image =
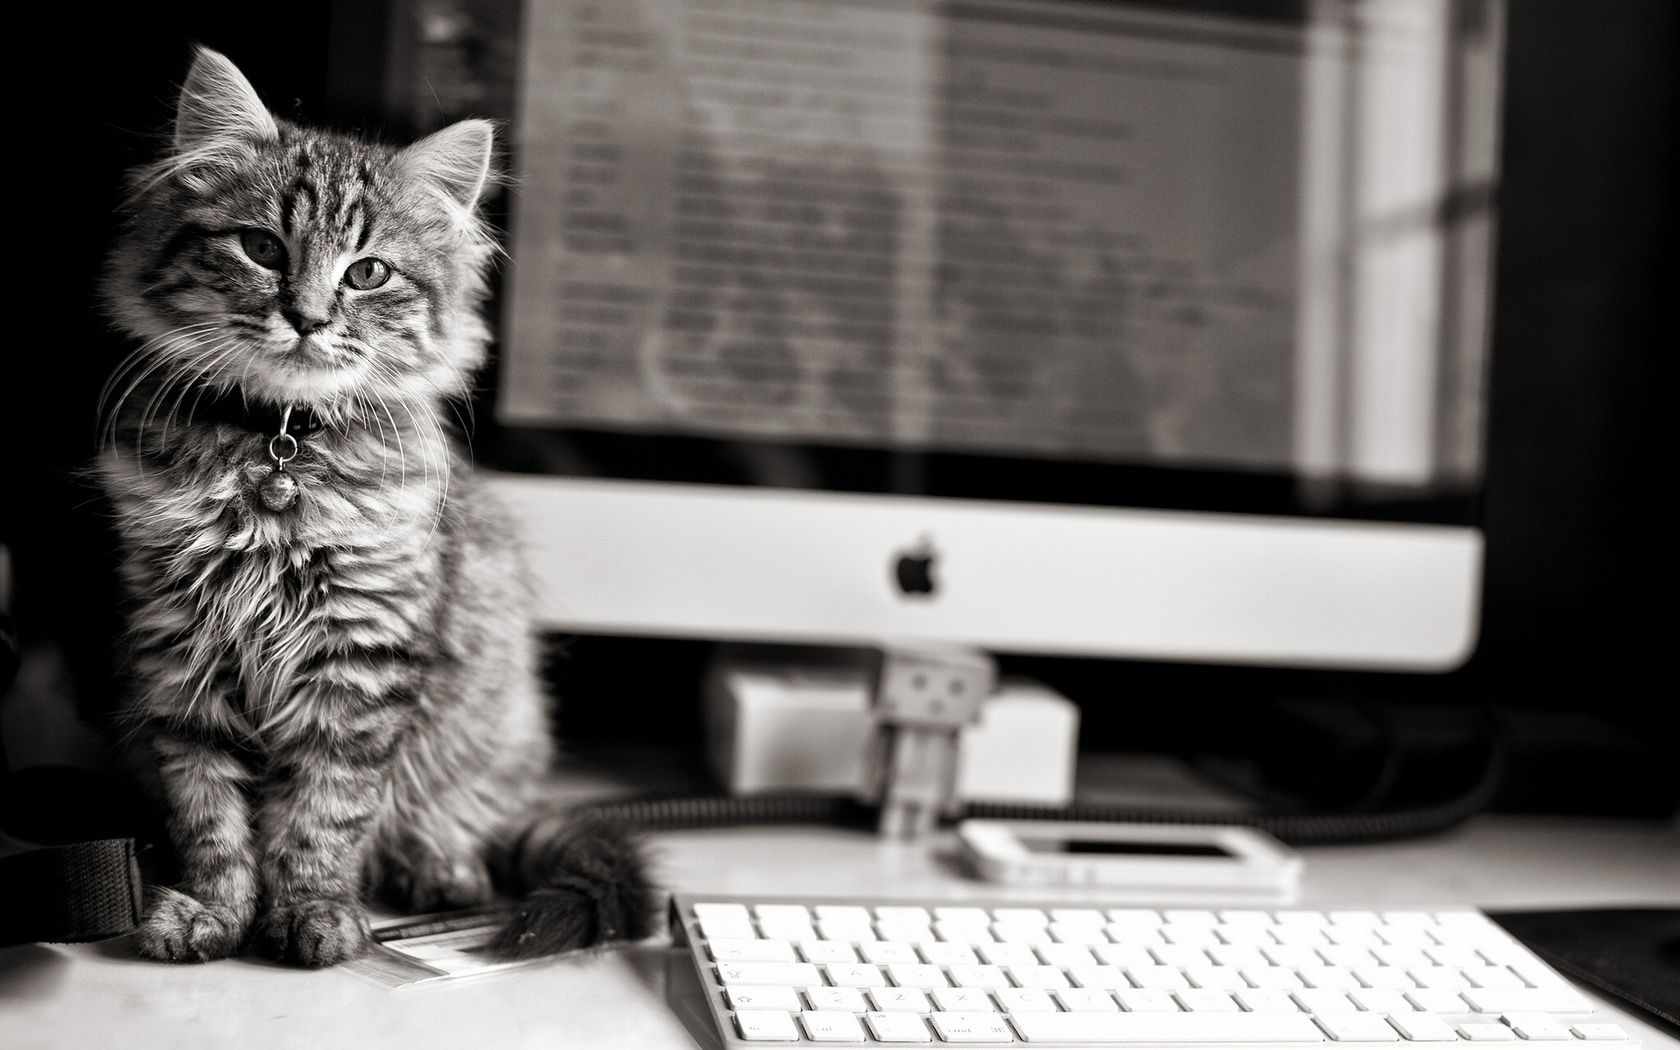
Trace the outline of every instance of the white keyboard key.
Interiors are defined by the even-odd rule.
[[[782,986],[729,986],[725,991],[731,1010],[776,1010],[797,1011],[802,1008],[794,988]]]
[[[761,918],[758,923],[761,937],[785,940],[793,942],[818,939],[817,932],[811,923],[794,917],[777,915],[767,918]]]
[[[1333,945],[1355,946],[1369,948],[1383,944],[1375,929],[1355,926],[1330,926],[1323,931],[1324,939]]]
[[[1286,910],[1275,913],[1274,919],[1279,925],[1294,926],[1323,927],[1329,920],[1323,913],[1314,911]]]
[[[760,922],[767,920],[810,922],[814,919],[807,907],[799,904],[780,904],[762,903],[753,906],[752,911]]]
[[[1101,964],[1122,967],[1155,965],[1155,961],[1146,948],[1140,945],[1130,944],[1090,945],[1090,951]]]
[[[1097,945],[1110,943],[1101,925],[1094,925],[1053,921],[1047,928],[1054,941],[1061,944],[1084,945]]]
[[[1462,1038],[1469,1041],[1514,1041],[1516,1037],[1515,1033],[1505,1025],[1496,1023],[1467,1023],[1459,1026],[1458,1031]]]
[[[1376,931],[1381,941],[1386,945],[1419,948],[1426,947],[1437,943],[1430,930],[1423,928],[1400,926],[1384,926]]]
[[[1264,1043],[1325,1041],[1322,1032],[1307,1018],[1301,1015],[1273,1014],[1185,1014],[1167,1015],[1086,1013],[1023,1014],[1012,1019],[1026,1042],[1103,1043]]]
[[[973,949],[966,945],[940,941],[938,942],[924,942],[917,947],[926,963],[939,966],[970,965],[977,964],[979,961]]]
[[[1009,987],[1010,983],[1002,968],[990,965],[957,965],[949,967],[949,977],[953,984],[966,988],[984,989]]]
[[[1303,988],[1303,983],[1300,978],[1293,970],[1283,966],[1266,966],[1253,968],[1243,967],[1241,971],[1246,980],[1256,988],[1289,990]]]
[[[913,963],[919,961],[919,956],[914,946],[907,942],[872,941],[866,940],[858,943],[857,948],[864,961],[872,964]]]
[[[1054,943],[1046,926],[1018,922],[1010,923],[993,923],[991,931],[996,941],[1033,946]]]
[[[1160,936],[1158,926],[1147,926],[1110,923],[1104,927],[1104,932],[1108,939],[1118,945],[1145,947],[1163,942]]]
[[[1184,973],[1197,988],[1230,990],[1248,987],[1247,983],[1237,968],[1227,966],[1198,965],[1186,967]]]
[[[1532,1041],[1569,1040],[1573,1038],[1568,1028],[1556,1019],[1546,1014],[1527,1012],[1505,1013],[1501,1019],[1514,1030],[1521,1039]]]
[[[1046,965],[1030,965],[1028,966],[1012,966],[1007,968],[1008,975],[1018,988],[1061,988],[1070,986],[1068,980],[1058,967]]]
[[[1423,949],[1422,953],[1432,964],[1450,967],[1482,966],[1487,962],[1472,945],[1458,943],[1443,944]]]
[[[1076,966],[1068,968],[1068,973],[1073,982],[1080,987],[1113,990],[1133,987],[1120,968],[1106,965],[1097,966]]]
[[[1290,1013],[1299,1012],[1300,1007],[1286,991],[1271,989],[1246,989],[1234,992],[1233,996],[1244,1010],[1257,1013]]]
[[[1202,947],[1182,945],[1156,945],[1149,949],[1150,953],[1160,965],[1182,969],[1192,966],[1210,965],[1210,959]]]
[[[1271,926],[1244,922],[1222,925],[1216,931],[1222,944],[1255,946],[1276,943],[1271,933]]]
[[[1328,1013],[1316,1015],[1314,1019],[1332,1039],[1338,1042],[1399,1042],[1401,1037],[1397,1030],[1391,1026],[1383,1016],[1369,1013]]]
[[[815,926],[820,939],[851,942],[867,941],[875,939],[875,933],[872,924],[848,919],[824,919],[817,920]]]
[[[1329,914],[1329,921],[1333,926],[1369,928],[1381,925],[1382,919],[1377,913],[1369,911],[1334,911]]]
[[[1268,926],[1274,921],[1269,912],[1258,910],[1226,909],[1219,913],[1221,922],[1229,926]]]
[[[887,982],[879,967],[872,964],[829,964],[826,968],[830,984],[842,987],[884,987]],[[821,983],[819,980],[809,983]]]
[[[1629,1037],[1625,1030],[1616,1024],[1604,1023],[1575,1024],[1571,1029],[1578,1038],[1591,1041],[1627,1041]]]
[[[1414,982],[1406,970],[1393,966],[1366,966],[1353,968],[1352,973],[1367,988],[1376,988],[1406,990],[1415,986]]]
[[[698,920],[702,935],[709,941],[720,939],[754,939],[757,935],[756,929],[743,908],[739,917],[728,915],[717,915],[702,917]]]
[[[1127,975],[1138,988],[1164,989],[1180,989],[1189,987],[1189,982],[1176,967],[1156,965],[1152,966],[1129,967],[1126,971]]]
[[[869,997],[876,1010],[883,1012],[898,1012],[929,1013],[932,1008],[926,996],[922,991],[912,988],[894,987],[896,988],[874,988],[869,990]]]
[[[724,962],[756,961],[775,962],[798,962],[793,946],[786,941],[757,939],[709,938],[707,944],[715,961]]]
[[[746,1010],[735,1012],[734,1018],[742,1039],[748,1041],[795,1041],[799,1039],[799,1031],[790,1013],[778,1010]]]
[[[1110,923],[1116,923],[1134,926],[1158,926],[1163,921],[1159,913],[1150,909],[1120,908],[1107,910],[1107,917]]]
[[[1186,924],[1210,927],[1219,924],[1219,918],[1213,911],[1201,909],[1169,909],[1162,912],[1163,921],[1167,924]]]
[[[865,1015],[865,1021],[871,1033],[876,1040],[883,1043],[931,1043],[933,1037],[919,1015],[904,1013],[889,1013],[873,1012]]]
[[[1104,913],[1096,909],[1082,908],[1054,908],[1050,913],[1052,921],[1058,923],[1101,927],[1105,925],[1108,920]]]
[[[999,907],[992,910],[994,923],[1001,924],[1010,924],[1035,925],[1041,927],[1047,926],[1051,919],[1041,909],[1027,908]]]
[[[1314,948],[1331,943],[1326,936],[1325,927],[1302,925],[1281,925],[1273,928],[1272,933],[1274,939],[1281,945]]]
[[[1407,1041],[1420,1042],[1458,1042],[1458,1036],[1453,1027],[1440,1017],[1433,1014],[1410,1012],[1401,1012],[1390,1016],[1390,1022]]]
[[[976,987],[934,989],[930,994],[940,1010],[960,1012],[971,1011],[987,1011],[996,1009],[985,989]]]
[[[802,941],[799,946],[800,955],[809,963],[834,963],[857,962],[858,956],[850,944],[844,941],[826,940],[818,940]]]
[[[985,908],[960,906],[942,906],[934,908],[934,913],[936,922],[985,927],[989,926],[992,920],[990,913]]]
[[[1124,1010],[1136,1013],[1176,1013],[1182,1009],[1169,991],[1155,989],[1119,989],[1113,993]]]
[[[1221,943],[1216,931],[1212,926],[1183,923],[1165,923],[1158,929],[1164,943],[1175,945],[1189,945],[1203,948]]]
[[[1009,1043],[1014,1041],[1009,1025],[1000,1014],[989,1012],[941,1012],[931,1014],[931,1020],[941,1039],[950,1043]]]
[[[814,1042],[862,1042],[864,1038],[863,1030],[856,1017],[851,1012],[829,1011],[803,1011],[800,1016],[800,1022],[808,1038]]]
[[[967,922],[957,922],[941,919],[932,924],[934,932],[940,941],[971,946],[995,940],[988,925],[974,925]]]
[[[918,906],[876,906],[874,910],[875,917],[879,920],[917,924],[925,927],[931,925],[933,917],[926,908]]]
[[[1040,946],[1037,950],[1038,955],[1044,964],[1065,968],[1080,966],[1095,966],[1097,962],[1090,949],[1082,945],[1074,944],[1053,944]]]
[[[1420,950],[1412,948],[1400,948],[1388,946],[1380,946],[1369,951],[1381,965],[1398,967],[1405,970],[1431,965],[1433,961]]]
[[[1410,973],[1416,985],[1423,988],[1444,989],[1456,991],[1471,986],[1458,968],[1446,966],[1431,966],[1413,969]]]
[[[1322,959],[1314,948],[1300,945],[1262,946],[1261,953],[1273,965],[1293,969],[1304,966],[1318,966],[1323,965]]]
[[[1031,1012],[1054,1011],[1058,1008],[1048,991],[1035,988],[1007,988],[997,990],[993,993],[1000,1008],[1012,1014]]]
[[[1388,1014],[1398,1014],[1410,1012],[1413,1008],[1400,991],[1386,988],[1367,988],[1350,991],[1347,995],[1361,1011]]]
[[[1351,969],[1364,967],[1368,968],[1378,964],[1371,950],[1365,948],[1333,945],[1326,945],[1316,950],[1325,964]]]
[[[1102,990],[1086,988],[1057,989],[1053,994],[1064,1010],[1076,1012],[1118,1012],[1119,1008],[1114,998]]]
[[[806,1000],[812,1010],[844,1010],[856,1013],[866,1009],[862,993],[857,988],[845,987],[810,986],[804,989]]]
[[[902,988],[919,988],[926,989],[946,987],[950,984],[940,966],[925,964],[891,964],[886,968],[893,984]]]
[[[908,921],[881,919],[875,923],[875,936],[881,940],[892,941],[919,942],[937,940],[931,925]]]
[[[1589,1012],[1593,1009],[1586,1000],[1571,990],[1563,988],[1539,989],[1522,988],[1518,989],[1465,989],[1459,993],[1473,1012],[1493,1014],[1539,1012],[1559,1013]]]
[[[1323,989],[1309,989],[1294,992],[1294,997],[1304,1010],[1311,1013],[1351,1013],[1357,1010],[1347,995],[1340,991]]]
[[[1251,969],[1257,966],[1269,966],[1259,949],[1247,944],[1217,944],[1208,950],[1208,957],[1222,966],[1236,966],[1236,968]]]
[[[1382,914],[1383,923],[1394,926],[1435,926],[1435,918],[1427,912],[1419,911],[1387,911]]]
[[[1349,990],[1361,987],[1361,982],[1350,972],[1339,967],[1322,966],[1302,966],[1297,968],[1297,972],[1309,988],[1320,989]]]
[[[691,905],[692,912],[698,918],[716,917],[735,918],[750,918],[750,913],[745,905],[738,903],[728,903],[699,902]]]
[[[1241,1009],[1229,992],[1212,989],[1200,988],[1181,990],[1174,994],[1186,1011],[1197,1012],[1237,1012]]]
[[[1523,988],[1528,985],[1519,976],[1504,966],[1465,967],[1464,975],[1473,987],[1499,989]]]
[[[753,985],[785,985],[789,986],[820,985],[823,981],[817,967],[808,963],[778,962],[729,962],[717,964],[717,971],[720,982],[726,985],[748,984]]]
[[[995,943],[976,945],[975,949],[980,958],[989,964],[1000,966],[1031,965],[1038,963],[1038,958],[1030,945],[999,942]]]
[[[1466,1011],[1466,1005],[1458,993],[1449,989],[1429,988],[1409,990],[1403,994],[1418,1010],[1435,1013],[1456,1013]]]

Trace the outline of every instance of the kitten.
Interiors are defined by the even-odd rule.
[[[553,759],[548,708],[539,685],[522,573],[509,523],[477,485],[446,429],[446,400],[465,394],[489,334],[480,316],[494,242],[476,210],[492,168],[493,126],[469,119],[402,149],[308,128],[272,117],[242,74],[223,55],[200,49],[182,90],[167,155],[133,174],[126,224],[111,255],[102,295],[109,318],[140,345],[112,379],[111,443],[97,468],[116,509],[132,606],[131,697],[124,710],[128,752],[162,803],[184,876],[177,887],[154,889],[137,942],[144,955],[177,962],[216,959],[253,945],[282,960],[321,967],[361,955],[370,941],[362,894],[372,888],[412,911],[484,904],[497,884],[528,894],[497,946],[519,957],[649,933],[653,896],[637,846],[620,828],[538,813],[534,789]]]

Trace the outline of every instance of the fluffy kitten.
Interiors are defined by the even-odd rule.
[[[323,966],[360,955],[369,943],[362,893],[371,886],[414,911],[483,903],[496,882],[529,895],[499,943],[506,954],[529,955],[649,932],[653,897],[636,846],[617,828],[535,816],[534,788],[553,758],[513,531],[476,484],[446,430],[446,399],[463,395],[485,354],[486,330],[479,315],[494,243],[475,211],[491,169],[492,126],[468,120],[400,149],[276,120],[226,57],[201,49],[185,82],[167,155],[133,174],[127,224],[110,258],[103,298],[110,318],[140,345],[113,378],[112,443],[98,468],[118,513],[132,613],[132,693],[125,723],[130,753],[163,803],[184,876],[177,888],[156,890],[137,942],[147,956],[182,961],[230,956],[249,943],[282,960]],[[264,500],[277,460],[296,450],[281,472],[297,483],[296,505]]]

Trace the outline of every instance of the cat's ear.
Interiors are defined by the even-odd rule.
[[[468,119],[448,126],[415,143],[404,151],[403,163],[411,174],[438,187],[456,204],[470,211],[476,204],[490,176],[494,147],[494,126],[488,120]]]
[[[174,145],[177,153],[188,153],[225,142],[250,139],[265,140],[278,137],[278,126],[246,78],[230,60],[214,50],[199,47],[180,94],[174,126]]]

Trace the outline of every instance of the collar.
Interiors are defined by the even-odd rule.
[[[248,399],[240,388],[234,387],[212,399],[206,399],[193,413],[195,420],[217,422],[240,427],[254,433],[272,436],[280,434],[285,406]],[[292,406],[285,432],[297,439],[316,433],[325,426],[325,421],[312,405],[297,404]]]

